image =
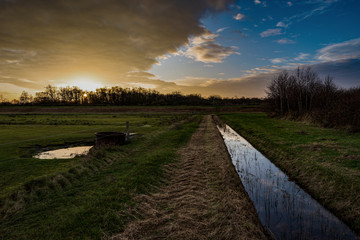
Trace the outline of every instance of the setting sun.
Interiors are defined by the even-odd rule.
[[[91,76],[78,76],[74,77],[64,80],[64,83],[60,85],[58,85],[59,87],[70,86],[76,86],[85,91],[94,91],[98,88],[104,87],[100,81],[96,78]],[[85,98],[88,95],[84,95]]]

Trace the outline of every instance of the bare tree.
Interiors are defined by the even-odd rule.
[[[20,104],[26,104],[30,102],[30,96],[28,92],[24,91],[22,91],[22,92],[19,99],[20,100]]]

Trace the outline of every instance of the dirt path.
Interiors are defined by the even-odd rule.
[[[187,147],[181,150],[181,162],[170,166],[167,171],[170,179],[167,185],[160,189],[158,193],[148,196],[143,195],[137,199],[140,203],[140,212],[144,219],[130,222],[123,233],[113,236],[112,239],[267,239],[256,215],[255,210],[248,197],[232,165],[224,143],[211,116],[205,116],[199,128],[192,137]]]

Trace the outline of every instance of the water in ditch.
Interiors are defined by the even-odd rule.
[[[70,159],[75,157],[79,155],[86,155],[90,150],[93,146],[82,146],[78,147],[71,147],[59,149],[48,151],[42,152],[35,155],[34,158],[43,159]]]
[[[287,175],[285,174],[242,137],[227,125],[224,127],[218,127],[223,137],[233,163],[244,186],[257,211],[259,217],[264,227],[270,231],[276,239],[358,239],[354,233],[342,222],[327,210],[296,184],[288,179]]]

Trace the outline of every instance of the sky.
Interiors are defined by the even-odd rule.
[[[78,86],[85,90],[94,90],[99,87],[110,86],[151,88],[164,93],[179,91],[185,94],[197,93],[203,96],[218,95],[225,97],[264,97],[267,84],[280,71],[294,69],[299,66],[311,66],[322,77],[330,74],[338,86],[345,88],[359,86],[360,62],[360,13],[360,1],[356,0],[214,0],[76,0],[0,0],[0,96],[7,99],[18,97],[23,90],[32,94],[42,90],[49,84],[60,87],[65,86]]]

